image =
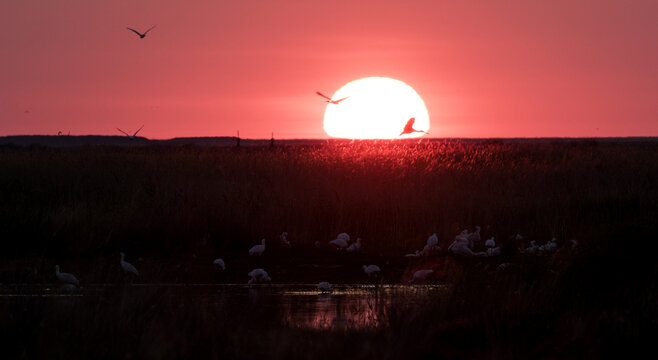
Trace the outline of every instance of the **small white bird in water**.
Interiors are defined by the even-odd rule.
[[[249,249],[249,255],[262,255],[265,250],[265,244],[266,240],[264,239],[262,239],[260,245],[255,245]]]
[[[428,277],[434,273],[434,271],[430,269],[424,269],[414,272],[412,279],[407,283],[410,284],[415,284],[419,282],[426,281]]]
[[[213,263],[214,265],[219,267],[223,270],[226,270],[225,263],[222,258],[218,258],[213,261]]]
[[[370,277],[376,276],[380,273],[381,269],[376,265],[363,265],[363,269],[366,274]]]
[[[125,255],[122,251],[120,254],[120,263],[124,273],[131,273],[135,275],[139,275],[139,274],[136,268],[131,264],[125,261]]]
[[[268,274],[264,269],[259,268],[255,269],[254,269],[250,272],[248,274],[251,278],[248,282],[248,284],[260,283],[267,282],[271,282],[271,279]]]
[[[332,293],[333,291],[332,285],[330,283],[326,282],[319,282],[317,286],[318,290],[322,291],[320,292],[323,293]]]
[[[55,267],[56,272],[55,273],[58,280],[65,285],[68,284],[72,284],[76,286],[77,287],[80,285],[79,280],[73,275],[69,273],[60,272],[60,268],[58,264]]]

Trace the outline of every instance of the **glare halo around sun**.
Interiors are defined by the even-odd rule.
[[[330,97],[335,100],[349,97],[337,104],[328,103],[324,115],[324,128],[326,133],[332,137],[356,139],[379,139],[412,138],[422,136],[426,133],[416,132],[399,136],[410,117],[415,117],[414,129],[418,130],[429,131],[429,114],[422,99],[413,88],[401,81],[385,77],[368,77],[349,82],[343,86]]]

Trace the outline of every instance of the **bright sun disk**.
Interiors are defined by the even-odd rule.
[[[329,136],[341,138],[360,139],[381,139],[410,138],[423,136],[429,129],[429,114],[422,99],[413,88],[401,81],[384,77],[369,77],[352,81],[340,88],[331,98],[336,99],[348,98],[337,104],[328,103],[324,115],[324,129]],[[400,135],[408,120],[413,117],[415,118],[414,129],[424,131]]]

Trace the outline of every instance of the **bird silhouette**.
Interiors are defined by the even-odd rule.
[[[145,31],[143,34],[131,28],[127,27],[127,29],[132,31],[137,34],[140,38],[144,38],[148,32],[154,28],[156,27],[154,26],[152,26],[152,27]]]
[[[340,102],[348,98],[349,98],[349,96],[336,100],[334,100],[321,93],[318,91],[315,93],[324,98],[325,98],[327,103],[336,104],[336,106]]]
[[[131,135],[118,128],[116,129],[126,135],[130,140],[135,139],[135,138],[137,134],[144,126],[143,124],[135,133]]]
[[[429,133],[423,130],[417,130],[413,128],[414,123],[415,121],[415,117],[411,117],[407,122],[399,136],[404,135],[402,134],[407,134],[415,132],[418,132]]]

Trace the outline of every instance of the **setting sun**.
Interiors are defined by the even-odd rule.
[[[363,139],[387,139],[421,137],[429,130],[429,114],[422,99],[413,88],[401,81],[384,77],[369,77],[352,81],[343,86],[330,98],[335,100],[345,99],[336,103],[328,102],[324,117],[324,129],[329,136],[342,138]],[[415,118],[413,125],[414,132],[402,134],[403,130],[410,118]]]

